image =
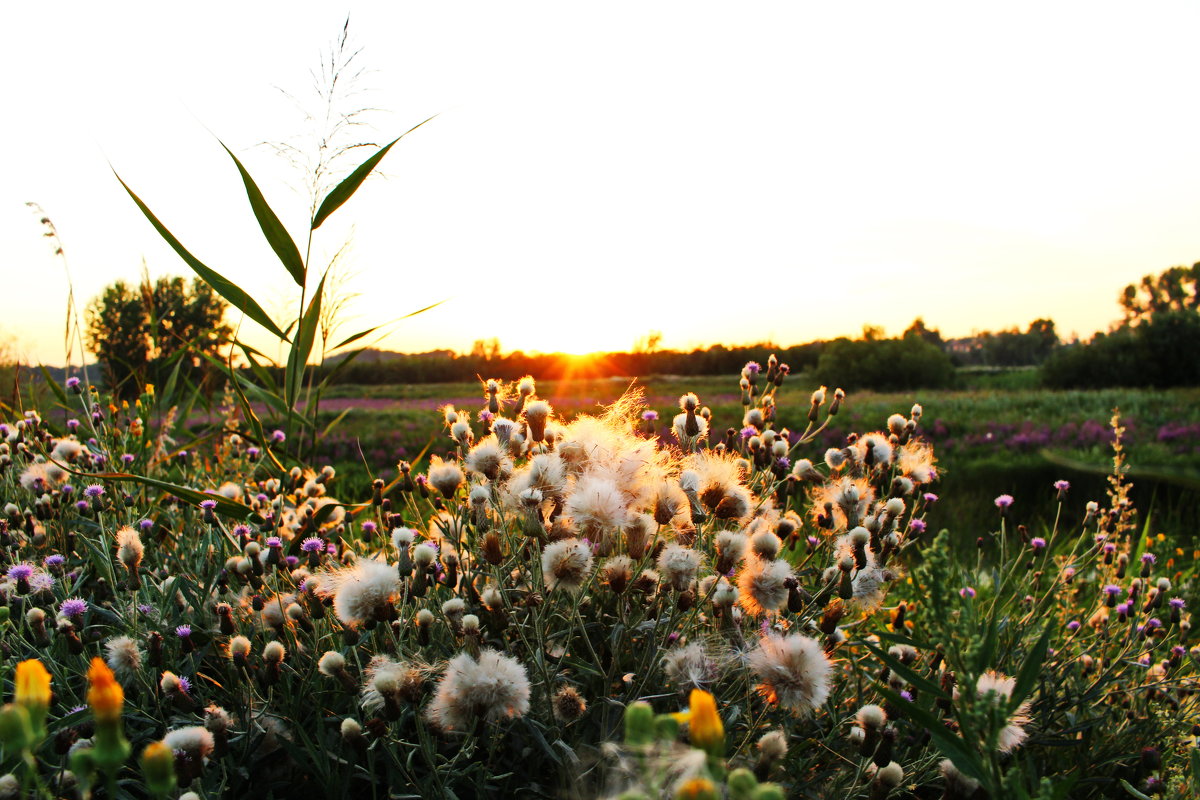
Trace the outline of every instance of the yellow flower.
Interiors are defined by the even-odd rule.
[[[718,796],[716,786],[712,781],[705,778],[693,778],[680,785],[675,795],[676,800],[717,800]]]
[[[15,702],[29,710],[32,716],[39,710],[44,715],[49,706],[51,699],[51,676],[42,663],[36,659],[21,661],[16,667],[15,690]]]
[[[124,698],[123,688],[116,682],[113,672],[101,658],[97,657],[92,659],[87,675],[90,684],[87,699],[97,720],[101,722],[110,722],[120,719]]]
[[[671,715],[677,720],[689,723],[689,738],[693,745],[714,755],[719,756],[723,754],[725,739],[723,724],[716,707],[715,698],[710,693],[697,689],[692,689],[689,699],[689,710]]]

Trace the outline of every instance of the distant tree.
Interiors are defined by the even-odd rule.
[[[182,379],[210,388],[214,374],[204,356],[217,354],[231,336],[231,329],[223,320],[226,304],[208,285],[197,279],[189,282],[180,277],[163,277],[153,282],[146,275],[136,288],[123,281],[114,282],[89,303],[86,310],[86,335],[89,348],[100,361],[108,387],[124,398],[136,397],[147,383],[160,383],[168,379],[177,366]]]
[[[1162,311],[1200,311],[1200,261],[1190,267],[1174,266],[1156,275],[1145,275],[1139,283],[1126,286],[1119,299],[1125,313],[1125,322],[1130,323],[1143,321],[1155,313]]]
[[[904,333],[904,337],[916,337],[939,347],[944,347],[944,341],[939,331],[935,329],[931,329],[926,326],[922,317],[917,317]]]

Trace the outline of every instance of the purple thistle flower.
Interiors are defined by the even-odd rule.
[[[1074,633],[1080,629],[1081,625],[1079,621],[1073,620],[1068,623],[1066,627],[1069,632]]]
[[[286,434],[282,430],[276,429],[271,435],[271,441],[276,444],[283,443],[286,439]]]
[[[1065,492],[1069,490],[1070,486],[1069,481],[1065,480],[1058,480],[1054,482],[1053,487],[1060,492]]]
[[[261,452],[260,448],[253,446],[248,447],[246,452],[248,457],[252,460],[256,459],[260,456]]]
[[[1151,553],[1144,553],[1141,557],[1142,564],[1146,564],[1151,565],[1155,564],[1157,559],[1155,555]]]
[[[201,509],[208,511],[214,510],[216,508],[217,504],[215,500],[208,499],[201,501],[199,505]]]
[[[1105,554],[1111,554],[1115,553],[1117,548],[1114,543],[1109,542],[1104,545],[1102,549]]]
[[[642,413],[642,419],[645,421],[654,421],[658,420],[659,416],[658,412],[654,410],[647,410]]]
[[[175,632],[176,636],[182,639],[185,639],[191,636],[192,632],[191,626],[184,624],[185,625],[180,625],[175,628]]]
[[[85,500],[80,500],[75,503],[75,506],[78,512],[83,513],[87,512],[90,508],[90,504]]]
[[[775,466],[780,469],[785,471],[790,468],[790,460],[786,457],[779,457],[775,462]]]
[[[152,614],[155,610],[153,606],[148,604],[138,604],[137,609],[140,613],[144,615],[148,615]]]
[[[327,544],[326,549],[327,554],[334,555],[336,556],[338,552],[337,544],[331,542]]]
[[[740,436],[743,440],[747,440],[753,436],[758,435],[758,430],[752,426],[747,426],[740,430]]]
[[[1116,606],[1116,610],[1120,616],[1127,616],[1131,609],[1131,604],[1127,602],[1122,602]]]
[[[1030,541],[1030,545],[1035,551],[1039,551],[1045,548],[1047,544],[1045,539],[1041,537],[1035,537]]]
[[[976,590],[973,588],[968,586],[960,589],[960,595],[964,598],[970,599],[976,597]]]
[[[483,424],[486,425],[494,420],[495,416],[492,412],[486,409],[482,409],[478,415],[478,421]]]
[[[1146,623],[1148,628],[1153,629],[1157,629],[1162,627],[1162,622],[1157,618],[1151,618]]]
[[[1169,608],[1177,610],[1181,610],[1185,607],[1185,603],[1184,599],[1176,597],[1169,600]]]
[[[55,580],[49,573],[40,570],[36,570],[29,580],[30,587],[33,592],[47,591],[53,588],[55,584]]]
[[[9,579],[14,580],[28,580],[34,574],[35,569],[32,565],[25,563],[18,563],[9,567],[6,574]]]
[[[237,537],[249,537],[252,532],[249,526],[243,524],[239,524],[234,527],[232,531],[233,535]]]
[[[179,689],[181,690],[183,694],[189,694],[192,688],[190,680],[183,676],[178,676]]]
[[[758,374],[761,370],[761,366],[757,362],[751,361],[745,365],[744,370],[753,376]]]
[[[69,484],[65,484],[60,488],[60,493],[65,497],[70,496],[74,491],[73,485]]]
[[[291,555],[287,555],[284,559],[284,563],[289,569],[295,567],[299,564],[299,560],[297,556]]]
[[[819,538],[813,535],[806,536],[806,541],[809,547],[816,548],[819,543]]]
[[[129,453],[125,453],[120,456],[120,460],[127,466],[132,464],[137,459],[134,455]]]
[[[139,529],[143,532],[149,532],[153,528],[154,524],[153,520],[147,519],[141,519],[138,524]]]
[[[73,617],[82,616],[88,609],[88,604],[85,600],[76,597],[64,600],[59,609],[61,614],[68,617]]]
[[[1180,645],[1175,645],[1171,650],[1172,655],[1182,658],[1187,652],[1186,648]]]
[[[71,376],[65,380],[65,385],[68,390],[75,391],[79,391],[80,389],[81,382],[79,378],[75,376]]]
[[[914,699],[912,693],[907,690],[902,690],[900,693],[900,697],[906,701],[911,703]]]
[[[100,453],[94,453],[93,456],[93,461],[96,466],[101,466],[107,462],[107,458],[104,454]]]
[[[373,534],[379,529],[376,523],[372,521],[364,521],[361,527],[364,533],[369,534]]]
[[[928,504],[933,504],[937,502],[939,498],[937,494],[931,493],[926,493],[923,495],[924,501]]]
[[[86,487],[84,491],[84,495],[89,498],[98,498],[104,495],[105,492],[104,487],[98,484],[94,484]]]
[[[270,536],[265,540],[265,544],[270,548],[278,548],[282,547],[282,538],[275,536]]]
[[[58,554],[51,554],[44,559],[44,565],[49,568],[61,566],[65,563],[65,556]]]
[[[994,502],[997,507],[1003,510],[1009,508],[1015,500],[1011,495],[1006,494],[1002,494],[995,498]]]
[[[76,705],[69,708],[66,715],[68,716],[86,711],[89,707],[85,705]]]
[[[317,552],[324,548],[324,541],[318,537],[308,537],[303,540],[301,544],[301,550],[304,552]]]
[[[913,533],[918,535],[925,532],[927,528],[927,525],[925,521],[919,518],[910,519],[909,526],[909,530]]]

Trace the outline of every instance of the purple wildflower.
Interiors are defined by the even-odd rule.
[[[1009,508],[1015,499],[1010,495],[1006,494],[1002,494],[994,499],[995,505],[1002,510]]]
[[[87,512],[90,507],[89,503],[85,500],[80,500],[75,503],[75,506],[78,512],[83,513]]]
[[[976,590],[973,588],[968,586],[960,589],[960,595],[964,598],[970,599],[976,597]]]
[[[658,420],[659,416],[657,411],[653,410],[647,410],[642,413],[642,419],[645,421],[654,421]]]
[[[900,697],[906,701],[911,703],[914,699],[912,693],[907,690],[902,690],[900,693]]]
[[[283,443],[286,439],[286,434],[282,430],[276,429],[271,435],[271,441],[276,444]]]
[[[1169,608],[1177,610],[1181,610],[1185,607],[1185,603],[1184,599],[1176,597],[1169,600]]]
[[[208,499],[200,502],[199,507],[207,511],[215,510],[217,504],[215,500]]]
[[[910,519],[909,525],[909,529],[913,534],[918,535],[923,533],[927,530],[927,525],[925,521],[919,518]]]
[[[125,453],[120,456],[120,459],[125,466],[132,465],[136,458],[133,454]]]
[[[761,366],[757,362],[751,361],[745,365],[744,370],[752,376],[757,375],[761,370]]]
[[[183,676],[178,676],[179,688],[183,694],[189,694],[192,688],[190,680]]]
[[[190,625],[183,624],[185,625],[180,625],[175,628],[175,634],[180,638],[189,638],[192,634],[192,629]]]
[[[94,499],[103,496],[105,492],[104,487],[98,484],[94,484],[86,487],[84,493],[86,497]]]
[[[775,462],[775,466],[779,469],[785,471],[790,468],[790,460],[786,457],[779,457]]]
[[[141,614],[145,615],[149,615],[153,613],[155,609],[152,605],[146,604],[138,604],[137,609]]]
[[[9,579],[14,580],[28,580],[34,574],[35,569],[32,565],[25,563],[20,563],[12,565],[8,570],[6,574]]]
[[[68,390],[75,391],[79,391],[81,383],[80,379],[74,375],[65,380],[65,385]]]
[[[287,555],[284,559],[284,563],[289,569],[294,568],[299,564],[299,560],[297,556],[291,555]]]
[[[758,430],[752,426],[747,426],[740,430],[740,435],[743,440],[747,440],[753,436],[758,435]]]
[[[301,544],[301,550],[304,552],[316,552],[324,548],[324,543],[322,539],[318,537],[308,537],[303,540]]]
[[[73,485],[69,484],[65,484],[61,487],[60,491],[63,496],[70,496],[74,491]]]
[[[1069,632],[1074,633],[1080,629],[1081,625],[1079,621],[1073,620],[1068,623],[1066,627]]]
[[[65,556],[58,554],[51,554],[44,559],[44,565],[49,568],[61,566],[65,563]]]
[[[275,536],[270,536],[265,540],[265,544],[270,548],[277,548],[282,547],[282,538]]]
[[[1156,556],[1152,553],[1146,553],[1141,556],[1141,560],[1143,564],[1152,565],[1156,563]]]
[[[1053,487],[1060,492],[1065,492],[1069,490],[1070,486],[1069,481],[1065,480],[1059,480],[1054,482]]]
[[[68,617],[75,617],[82,616],[88,609],[88,604],[85,600],[76,597],[64,600],[59,609],[61,614]]]
[[[378,529],[378,527],[376,523],[372,521],[364,521],[362,524],[362,531],[367,534],[370,535],[374,534]]]
[[[1041,537],[1035,537],[1030,541],[1030,545],[1035,551],[1039,551],[1045,548],[1047,544],[1045,539]]]
[[[931,493],[926,493],[923,495],[924,501],[928,504],[933,504],[937,502],[939,498],[937,494]]]

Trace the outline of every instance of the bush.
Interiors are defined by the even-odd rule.
[[[847,389],[904,390],[920,388],[938,388],[948,386],[953,382],[955,371],[949,356],[939,347],[917,336],[908,335],[902,338],[890,339],[865,338],[860,340],[840,338],[826,344],[816,365],[815,376],[820,383],[831,387],[838,386]]]
[[[1060,349],[1046,361],[1042,368],[1042,383],[1053,388],[1152,387],[1192,386],[1200,385],[1200,314],[1190,311],[1162,311],[1150,315],[1145,321],[1123,326],[1107,334],[1097,334],[1089,343],[1072,345]]]

